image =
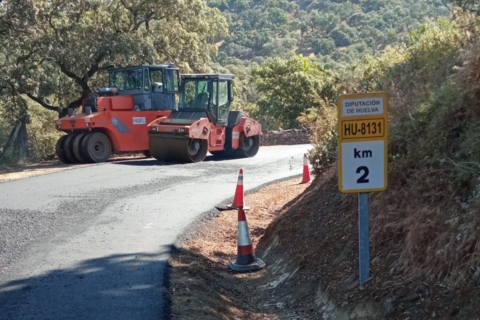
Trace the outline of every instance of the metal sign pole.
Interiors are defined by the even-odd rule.
[[[361,288],[370,277],[370,253],[369,248],[370,244],[369,237],[369,193],[358,193],[358,211],[359,216],[358,220],[359,226],[359,282]]]

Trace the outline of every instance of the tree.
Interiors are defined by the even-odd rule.
[[[309,59],[305,57],[295,55],[287,60],[276,58],[270,59],[260,66],[256,67],[252,70],[252,78],[261,96],[252,112],[252,116],[258,118],[267,129],[282,127],[283,128],[292,128],[298,126],[297,117],[310,108],[320,107],[319,102],[323,98],[331,100],[336,94],[333,84],[331,74],[319,66],[311,63]]]
[[[460,7],[465,10],[473,12],[477,14],[480,14],[480,0],[450,0],[452,3]]]
[[[332,54],[336,49],[336,47],[335,42],[330,38],[326,38],[328,39],[316,39],[312,41],[312,46],[315,54],[328,55]]]
[[[217,9],[212,9],[202,0],[5,0],[0,2],[0,99],[12,108],[27,106],[20,96],[26,96],[49,110],[56,110],[54,103],[74,108],[81,106],[82,100],[91,94],[91,85],[98,77],[98,73],[110,66],[121,66],[144,63],[174,62],[186,71],[203,71],[207,69],[210,55],[216,52],[215,42],[226,33],[227,28],[225,20]]]
[[[341,47],[345,46],[349,46],[351,44],[352,40],[349,36],[348,34],[338,28],[335,28],[331,33],[331,37],[334,41],[336,46]]]

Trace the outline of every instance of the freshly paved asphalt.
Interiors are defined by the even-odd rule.
[[[15,181],[0,183],[0,319],[163,319],[166,306],[164,300],[164,273],[171,246],[186,227],[202,214],[233,195],[235,191],[239,168],[244,167],[244,186],[246,191],[271,181],[302,173],[303,155],[310,147],[309,145],[262,147],[255,158],[218,161],[209,156],[203,163],[170,165],[147,159],[106,163]]]

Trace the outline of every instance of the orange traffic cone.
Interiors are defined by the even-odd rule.
[[[302,183],[307,183],[311,181],[310,173],[308,165],[308,161],[307,154],[304,154],[304,159],[303,172],[303,176],[301,184]]]
[[[238,235],[237,256],[236,261],[231,263],[230,266],[231,269],[238,272],[244,272],[257,271],[262,269],[265,267],[265,263],[259,258],[255,257],[252,243],[249,231],[245,213],[242,205],[238,209]]]
[[[243,168],[240,168],[239,173],[237,184],[234,197],[233,203],[226,206],[226,208],[218,208],[216,209],[223,210],[232,210],[237,209],[241,206],[242,206],[244,210],[249,210],[250,208],[246,206],[244,206],[244,196],[243,175]]]
[[[231,206],[237,208],[244,205],[244,196],[243,177],[243,168],[240,168],[239,173],[235,194],[233,202]]]

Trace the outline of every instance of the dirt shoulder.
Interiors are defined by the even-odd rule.
[[[34,163],[29,163],[13,165],[4,165],[0,164],[0,183],[48,174],[89,166],[95,164],[65,164],[58,160],[51,160],[49,161],[45,161]],[[108,162],[146,158],[141,154],[128,154],[124,155],[115,155],[110,158]]]
[[[27,178],[37,176],[73,169],[81,167],[88,166],[87,164],[78,164],[70,165],[62,163],[59,161],[47,161],[43,162],[30,164],[21,164],[13,166],[0,166],[0,183],[5,182]]]
[[[170,278],[170,294],[172,305],[172,319],[190,319],[194,314],[196,319],[276,319],[277,315],[271,311],[271,304],[259,305],[256,297],[256,288],[260,282],[266,283],[270,281],[268,272],[264,270],[255,273],[245,274],[236,274],[230,271],[228,266],[230,262],[235,261],[237,249],[237,210],[219,212],[217,216],[206,223],[194,238],[182,244],[170,260],[171,269]],[[307,188],[309,184],[300,184],[301,178],[295,178],[262,188],[257,193],[245,196],[245,205],[251,208],[246,212],[251,237],[254,249],[270,223],[278,216],[293,204],[292,200],[296,198]]]

